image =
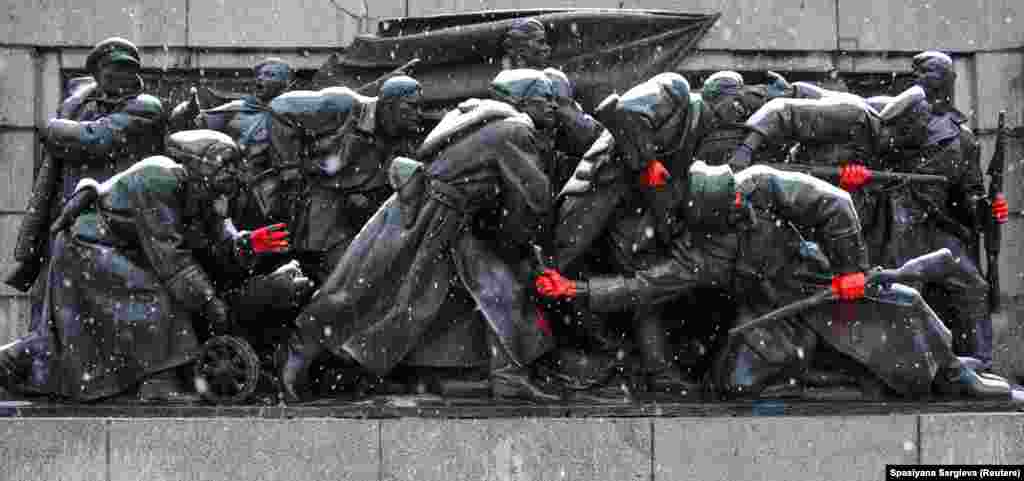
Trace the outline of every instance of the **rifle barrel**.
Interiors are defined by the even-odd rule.
[[[992,312],[998,311],[1000,307],[1000,279],[998,265],[1001,245],[1002,227],[994,219],[990,219],[986,231],[985,246],[987,262],[986,271],[986,279],[989,285],[989,307]],[[1005,148],[1006,136],[1006,110],[1001,110],[998,115],[996,145],[987,173],[990,177],[988,196],[991,204],[1003,191],[1006,152]]]
[[[947,177],[939,175],[869,170],[872,180],[885,181],[903,180],[918,183],[948,183]],[[797,164],[775,163],[765,165],[779,170],[805,173],[816,177],[831,178],[838,178],[841,173],[840,167],[816,166]]]
[[[831,289],[824,289],[810,297],[800,300],[779,308],[750,321],[729,330],[729,335],[735,335],[744,331],[790,317],[813,307],[837,299]]]

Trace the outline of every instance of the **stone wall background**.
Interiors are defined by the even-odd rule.
[[[990,158],[997,110],[1006,109],[1011,127],[1024,124],[1024,4],[1016,0],[992,0],[970,3],[951,0],[910,0],[896,4],[883,0],[602,0],[584,1],[490,0],[228,0],[11,0],[6,14],[0,14],[0,265],[7,265],[40,153],[36,131],[52,116],[60,102],[62,73],[80,69],[92,44],[118,34],[139,44],[147,72],[182,76],[241,75],[257,60],[269,55],[282,56],[301,71],[312,72],[334,51],[348,44],[358,34],[372,32],[381,18],[410,15],[416,16],[490,9],[561,7],[646,8],[701,13],[722,12],[721,19],[699,45],[699,51],[677,67],[697,86],[706,73],[725,68],[746,71],[774,69],[797,78],[844,78],[849,75],[901,74],[909,71],[909,58],[918,51],[935,48],[953,52],[960,78],[956,101],[983,139],[983,162]],[[1003,296],[1012,301],[1024,300],[1024,189],[1021,138],[1013,141],[1006,183],[1012,215],[1005,232],[1001,267]],[[26,296],[0,285],[0,342],[25,332],[28,304]]]

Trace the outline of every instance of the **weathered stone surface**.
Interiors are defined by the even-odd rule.
[[[679,67],[693,85],[694,81],[685,71],[699,71],[712,72],[720,70],[753,71],[765,71],[770,70],[782,72],[797,71],[826,72],[833,69],[835,64],[832,55],[821,52],[805,52],[782,55],[757,52],[703,50],[697,54],[688,56]]]
[[[739,480],[819,480],[823,479],[876,480],[884,478],[883,469],[885,464],[907,464],[916,462],[916,417],[907,415],[892,416],[751,418],[659,419],[654,421],[654,479],[667,481],[690,479],[734,481]]]
[[[977,53],[974,60],[977,74],[977,116],[978,126],[985,129],[996,128],[999,110],[1007,110],[1007,123],[1012,127],[1024,125],[1024,52],[992,52],[990,53]],[[1024,23],[1024,11],[1020,20]]]
[[[955,0],[913,0],[895,3],[884,0],[839,1],[839,31],[842,48],[852,50],[899,51],[934,49],[958,51],[1005,48],[1019,46],[1024,40],[1024,30],[1020,26],[1024,21],[1024,4],[1016,0],[1000,0],[967,3]]]
[[[976,129],[977,125],[975,115],[977,109],[976,98],[973,91],[976,85],[977,78],[975,70],[975,62],[973,57],[967,56],[954,55],[953,58],[956,77],[956,82],[954,88],[954,104],[967,118],[967,126],[972,129]],[[907,58],[905,64],[903,71],[911,71],[911,58]],[[918,52],[911,52],[908,56],[916,54]]]
[[[106,480],[105,435],[105,423],[101,420],[71,419],[46,419],[34,420],[0,419],[0,457],[3,461],[0,470],[0,479],[23,481],[101,481]]]
[[[365,4],[369,10],[368,12],[370,19],[375,20],[407,16],[406,12],[406,8],[413,9],[413,3],[421,3],[419,2],[407,2],[404,0],[379,0],[372,2],[368,2]],[[375,31],[376,26],[370,24],[371,29],[369,31]],[[346,2],[350,4],[355,4],[356,2],[349,0]],[[346,3],[340,3],[343,5]]]
[[[7,211],[14,210],[23,210],[26,206],[33,182],[33,171],[37,146],[34,131],[0,131],[0,209]]]
[[[11,294],[0,294],[0,337],[0,343],[5,344],[16,338],[27,334],[28,330],[31,300],[28,296],[14,290],[4,285],[2,290]],[[7,267],[7,264],[2,264],[3,269]]]
[[[110,36],[120,36],[142,45],[184,45],[186,41],[186,0],[105,0],[101,2],[84,2],[77,0],[17,0],[9,3],[4,22],[0,24],[0,40],[6,43],[36,45],[92,45]]]
[[[994,372],[1018,383],[1024,381],[1024,352],[1021,348],[1024,343],[1024,306],[1016,305],[1010,305],[1004,307],[1001,311],[993,316],[994,343],[993,354],[993,368]]]
[[[625,8],[658,9],[677,11],[684,13],[722,13],[721,19],[710,29],[697,47],[703,49],[725,49],[754,50],[771,49],[804,51],[809,50],[834,50],[836,42],[835,33],[835,8],[833,2],[811,2],[800,0],[776,0],[769,2],[754,0],[723,1],[719,0],[699,0],[684,3],[671,0],[628,0],[622,3]]]
[[[276,57],[285,61],[294,69],[319,69],[336,49],[305,49],[298,51],[288,51],[272,50],[237,52],[207,51],[198,52],[196,66],[205,69],[249,69],[267,57]]]
[[[31,50],[23,48],[0,49],[0,125],[21,126],[34,126],[34,111],[36,94],[35,90],[36,86],[35,78],[36,70],[34,57]]]
[[[61,54],[54,51],[48,51],[41,54],[42,58],[39,64],[41,68],[39,89],[37,93],[39,101],[34,124],[38,127],[44,127],[50,119],[55,117],[63,99],[61,71]]]
[[[549,8],[617,8],[620,2],[614,0],[596,0],[586,2],[567,0],[430,0],[409,2],[410,16],[425,16],[499,9],[526,9]]]
[[[148,481],[209,480],[235,479],[275,481],[284,479],[301,481],[340,480],[378,480],[378,423],[374,421],[311,419],[297,420],[233,419],[141,420],[113,420],[110,426],[111,481],[144,479]]]
[[[309,46],[340,46],[345,31],[359,30],[359,23],[331,2],[320,0],[224,0],[204,4],[202,8],[192,8],[189,13],[190,45],[205,47],[236,47]],[[350,0],[337,1],[337,5],[360,17],[366,15],[361,3]]]
[[[473,421],[402,419],[382,422],[383,480],[449,481],[464,480],[547,480],[570,479],[636,481],[649,479],[651,450],[650,419],[497,419]]]
[[[920,420],[921,447],[920,462],[926,464],[1024,464],[1024,415],[1017,413],[994,413],[985,415],[965,414],[951,414],[921,415]]]

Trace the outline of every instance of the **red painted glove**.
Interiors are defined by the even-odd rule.
[[[1002,193],[998,193],[992,204],[992,212],[993,218],[998,224],[1002,224],[1008,222],[1009,211],[1009,207],[1005,197]]]
[[[289,246],[289,233],[286,229],[287,227],[285,223],[280,223],[254,230],[251,234],[250,239],[252,251],[258,254],[270,252],[276,253],[285,252]]]
[[[577,293],[576,282],[563,277],[557,270],[548,268],[543,271],[537,278],[535,282],[535,287],[537,291],[541,296],[554,299],[564,298],[565,299],[570,299],[575,297]]]
[[[846,164],[840,168],[840,187],[849,192],[855,191],[868,182],[869,182],[872,174],[866,167],[856,164]]]
[[[671,176],[669,172],[659,160],[650,160],[641,176],[641,182],[644,186],[655,189],[659,189],[666,186]]]
[[[849,301],[863,298],[865,289],[865,276],[863,272],[843,274],[833,277],[831,289],[834,295],[840,299]]]

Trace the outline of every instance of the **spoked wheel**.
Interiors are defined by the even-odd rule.
[[[218,404],[231,404],[243,402],[253,394],[259,380],[261,363],[258,355],[247,341],[233,336],[219,336],[210,339],[203,346],[195,365],[195,380],[197,392],[207,401]]]

